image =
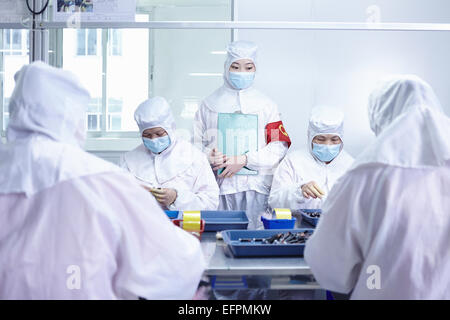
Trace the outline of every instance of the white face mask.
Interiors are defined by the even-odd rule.
[[[169,135],[165,135],[165,136],[157,138],[152,139],[146,138],[144,136],[143,140],[144,146],[152,152],[157,154],[160,153],[166,149],[170,146],[171,142]]]
[[[332,145],[320,144],[313,143],[313,153],[320,161],[325,162],[329,162],[336,158],[339,153],[340,153],[341,147],[342,144],[336,144]]]
[[[242,90],[247,88],[251,86],[253,83],[255,76],[255,72],[229,72],[229,80],[231,84],[235,89]]]

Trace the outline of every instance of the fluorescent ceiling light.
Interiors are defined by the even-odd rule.
[[[211,51],[210,53],[212,54],[219,55],[226,55],[226,51]]]

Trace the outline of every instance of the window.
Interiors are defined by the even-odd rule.
[[[177,29],[165,30],[140,28],[124,29],[66,29],[50,30],[51,35],[50,50],[61,56],[53,59],[55,65],[72,71],[77,74],[81,81],[88,89],[97,102],[86,112],[86,124],[89,137],[138,137],[138,128],[134,119],[134,112],[138,105],[150,97],[159,95],[164,97],[169,101],[179,128],[190,129],[193,117],[202,99],[222,84],[224,50],[231,38],[231,30],[181,30]],[[163,1],[158,5],[150,5],[138,0],[138,13],[135,18],[137,22],[186,20],[195,21],[208,20],[212,17],[217,20],[224,21],[231,20],[231,1],[226,0],[199,1],[181,6],[166,5]],[[64,50],[57,50],[58,45]]]
[[[28,30],[14,29],[0,29],[0,101],[1,109],[0,118],[0,128],[4,136],[4,131],[6,130],[9,120],[9,101],[15,85],[14,78],[14,74],[25,64],[29,63],[29,57],[28,53],[29,47],[29,34]]]
[[[2,48],[3,48],[2,52],[6,55],[26,55],[28,50],[28,41],[29,33],[25,30],[21,30],[7,29],[3,31],[3,44]]]
[[[9,104],[10,98],[4,98],[3,101],[3,115],[4,113],[3,122],[3,128],[5,131],[8,125],[9,119]]]
[[[110,35],[110,48],[109,55],[114,56],[121,56],[122,54],[122,30],[114,29],[112,29]]]
[[[107,113],[108,123],[107,129],[110,131],[120,131],[122,127],[122,111],[123,103],[122,99],[109,98],[108,101],[108,109]]]
[[[93,29],[79,29],[81,30],[77,30],[77,38],[76,51],[78,56],[94,55],[98,55],[97,48],[97,42],[99,30]]]
[[[87,126],[86,126],[88,131],[100,131],[101,129],[101,115],[102,111],[101,102],[101,98],[91,98],[91,99],[88,105],[86,113],[87,119]]]
[[[118,29],[114,30],[108,30],[108,54],[106,58],[107,62],[105,70],[106,77],[107,117],[106,135],[109,132],[133,132],[137,133],[138,128],[134,120],[134,112],[137,106],[149,97],[150,73],[150,62],[151,54],[149,54],[150,36],[150,31],[146,29]]]

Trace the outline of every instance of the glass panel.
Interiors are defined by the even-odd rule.
[[[99,130],[100,123],[99,118],[100,120],[100,114],[89,114],[88,112],[87,117],[87,123],[88,121],[87,127],[88,131],[94,131]]]
[[[102,109],[102,101],[101,97],[94,97],[96,98],[91,98],[89,103],[88,105],[87,112],[92,113],[101,113]]]
[[[102,68],[103,60],[101,54],[97,55],[97,46],[101,47],[101,29],[85,29],[81,30],[71,29],[63,29],[63,63],[62,67],[75,73],[79,78],[82,83],[89,91],[91,96],[91,100],[87,108],[87,112],[92,115],[90,121],[88,116],[86,122],[88,131],[101,131],[102,94]]]
[[[18,50],[22,49],[22,45],[21,41],[22,37],[22,31],[20,30],[13,30],[12,35],[12,48],[16,50]]]
[[[178,129],[185,129],[185,133],[190,133],[194,116],[202,100],[223,84],[223,66],[226,55],[225,48],[231,40],[231,30],[157,29],[153,31],[154,43],[152,60],[153,78],[151,89],[151,96],[161,96],[167,99],[172,108]],[[173,8],[163,7],[156,7],[153,18],[158,21],[169,21],[184,20],[193,21],[200,20],[204,17],[211,17],[211,20],[225,21],[231,19],[231,12],[219,7],[213,6],[209,7],[177,7]]]
[[[76,44],[77,50],[77,55],[81,55],[80,56],[86,55],[86,29],[79,29],[81,30],[77,30],[77,40]]]
[[[90,55],[96,55],[97,53],[97,40],[98,34],[97,30],[93,29],[88,29],[87,31],[88,35],[87,44],[87,54]]]
[[[112,114],[108,115],[108,122],[109,126],[108,126],[110,131],[120,131],[121,129],[122,119],[121,115],[110,115]]]
[[[111,119],[116,119],[120,118],[121,120],[108,121],[109,125],[107,130],[138,131],[137,125],[134,120],[134,111],[139,104],[148,98],[149,76],[149,29],[119,29],[117,30],[109,30],[109,42],[107,76],[108,108],[108,113],[119,113]]]
[[[114,29],[116,30],[111,30],[110,53],[110,55],[122,55],[122,30],[120,30]]]
[[[224,49],[231,38],[231,30],[170,30],[124,29],[96,30],[92,29],[63,29],[62,37],[58,38],[58,31],[50,30],[50,47],[55,54],[50,57],[53,64],[72,71],[77,74],[83,84],[88,88],[93,99],[87,110],[88,114],[94,116],[106,107],[106,131],[138,132],[138,128],[134,120],[134,112],[138,105],[150,96],[161,95],[167,98],[173,108],[176,119],[180,121],[182,127],[190,128],[193,116],[201,100],[222,82],[221,77],[223,67]],[[225,21],[231,19],[231,0],[164,1],[140,1],[146,9],[141,11],[142,7],[138,5],[136,21],[163,20],[214,20]],[[89,130],[97,131],[102,129],[101,116],[97,121],[85,119]],[[105,45],[108,56],[104,69],[102,55]],[[102,43],[102,31],[108,33],[108,43]],[[63,51],[59,50],[56,41],[62,38]],[[211,74],[202,77],[202,73]],[[102,101],[107,103],[102,107]]]
[[[3,113],[3,130],[6,130],[9,119],[9,101],[15,85],[14,76],[17,71],[25,64],[29,63],[29,57],[27,49],[29,45],[27,36],[28,30],[0,30],[2,42],[0,40],[0,102],[1,106],[0,109]],[[26,41],[22,41],[22,39],[26,39]]]
[[[7,29],[3,31],[4,33],[4,49],[11,49],[11,32],[14,30],[12,30]]]
[[[111,113],[118,113],[122,112],[123,102],[121,99],[108,98],[108,112]]]

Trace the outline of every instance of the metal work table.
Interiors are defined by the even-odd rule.
[[[207,275],[312,275],[310,270],[303,257],[243,257],[235,258],[228,250],[225,244],[222,240],[216,240],[216,232],[207,232],[202,235],[202,245],[205,255],[211,255],[206,272]]]

